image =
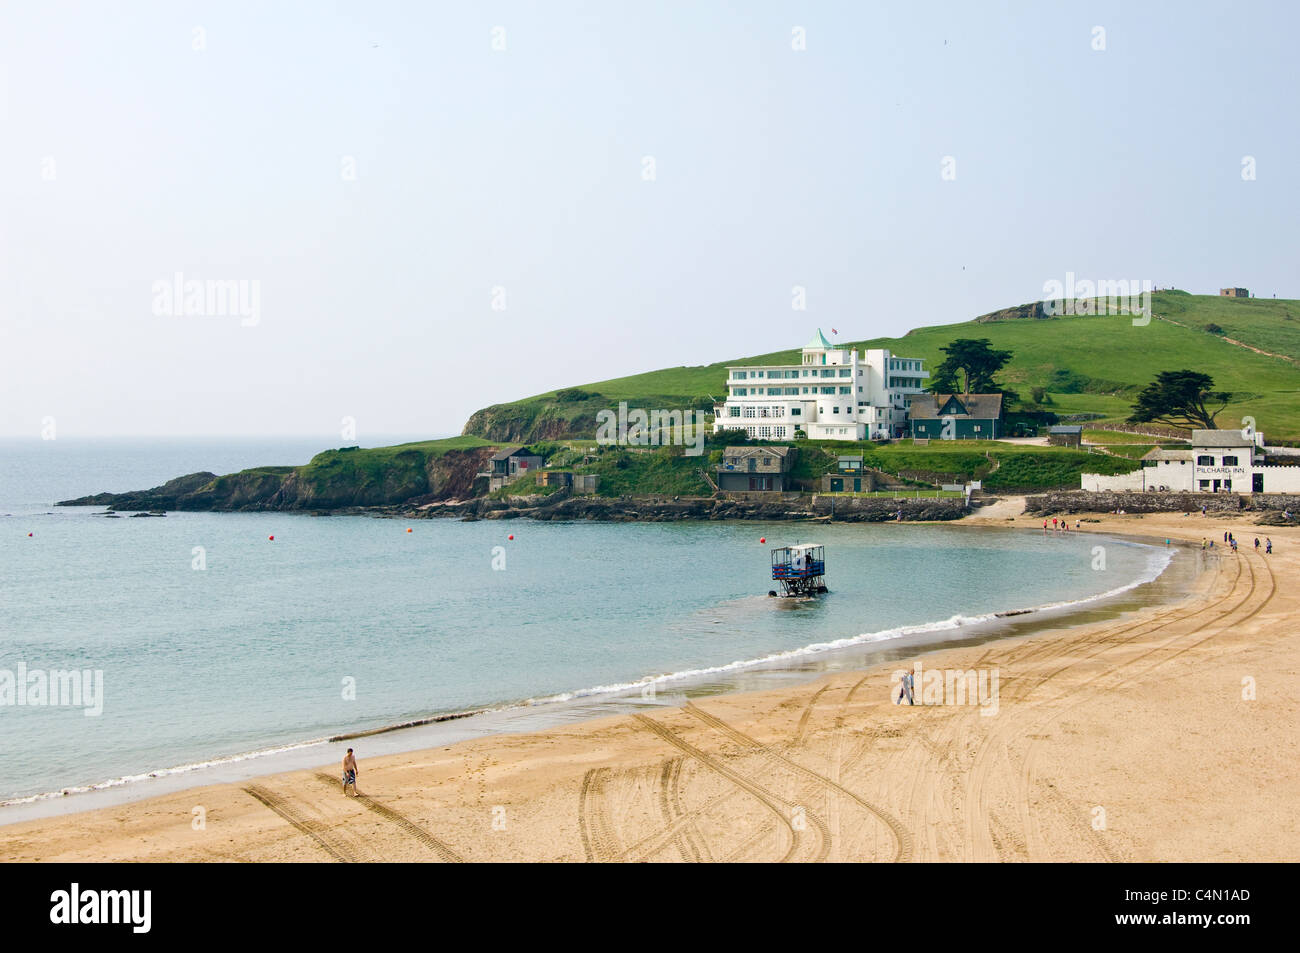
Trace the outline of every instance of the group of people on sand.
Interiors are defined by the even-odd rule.
[[[1051,529],[1054,532],[1065,532],[1070,530],[1068,519],[1060,518],[1054,517],[1050,519]],[[1044,533],[1048,532],[1049,526],[1049,520],[1044,519],[1043,524],[1043,529]],[[1074,528],[1076,530],[1081,529],[1081,520],[1076,520]]]
[[[1229,531],[1225,531],[1224,536],[1224,542],[1231,550],[1234,554],[1238,552],[1238,543],[1233,533]],[[1272,551],[1272,545],[1271,538],[1265,536],[1263,546],[1265,555],[1271,555]],[[1215,548],[1215,541],[1202,538],[1202,550]],[[1261,547],[1261,541],[1259,537],[1254,537],[1254,548],[1257,553]]]

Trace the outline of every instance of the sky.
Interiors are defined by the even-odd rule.
[[[661,367],[703,364],[799,346],[820,326],[852,341],[956,321],[1042,297],[1047,281],[1132,279],[1209,294],[1232,284],[1262,296],[1299,297],[1300,125],[1296,123],[1298,5],[1283,3],[562,2],[0,2],[0,436],[167,436],[332,434],[354,421],[356,435],[459,433],[472,411],[489,404]],[[217,281],[240,293],[224,301],[205,292]]]

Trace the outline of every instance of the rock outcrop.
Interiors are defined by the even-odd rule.
[[[919,499],[806,497],[794,500],[691,498],[686,499],[610,498],[556,494],[549,497],[518,498],[511,500],[484,499],[436,504],[417,508],[398,508],[393,515],[420,518],[506,519],[523,518],[542,520],[589,520],[613,522],[658,522],[682,520],[754,520],[771,521],[802,520],[846,522],[882,522],[898,520],[900,513],[903,521],[943,521],[959,519],[968,512],[963,498],[925,498]]]

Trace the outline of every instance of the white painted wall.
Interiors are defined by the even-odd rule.
[[[1135,490],[1140,491],[1144,489],[1143,476],[1143,470],[1139,470],[1129,474],[1109,475],[1086,473],[1081,474],[1081,484],[1083,490],[1093,492]]]

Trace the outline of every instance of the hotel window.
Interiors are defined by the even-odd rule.
[[[747,389],[745,388],[738,387],[732,389],[733,393],[733,396],[747,396]]]
[[[1197,466],[1214,466],[1214,461],[1213,456],[1209,455],[1201,455],[1197,457]]]
[[[792,407],[790,410],[790,416],[801,416],[801,408],[797,407]]]
[[[852,387],[841,386],[838,390],[840,394],[848,394],[852,393]]]
[[[851,368],[844,368],[839,371],[839,377],[851,377]]]
[[[839,414],[840,412],[840,408],[839,406],[835,406],[834,408],[833,406],[833,413],[835,414]]]
[[[1238,466],[1238,458],[1235,456],[1224,456],[1222,462],[1222,466]]]
[[[743,416],[747,418],[753,418],[757,416],[756,409],[754,406],[745,406],[743,409]]]
[[[765,376],[765,372],[762,370],[760,370],[756,372],[755,376],[759,378],[761,378]]]
[[[786,436],[786,427],[782,426],[773,427],[773,434],[776,439],[784,439]]]
[[[758,428],[758,434],[761,439],[771,439],[771,432],[772,428],[768,426],[762,426]]]
[[[731,417],[739,417],[741,414],[741,410],[739,406],[732,406],[728,407],[728,415]]]

